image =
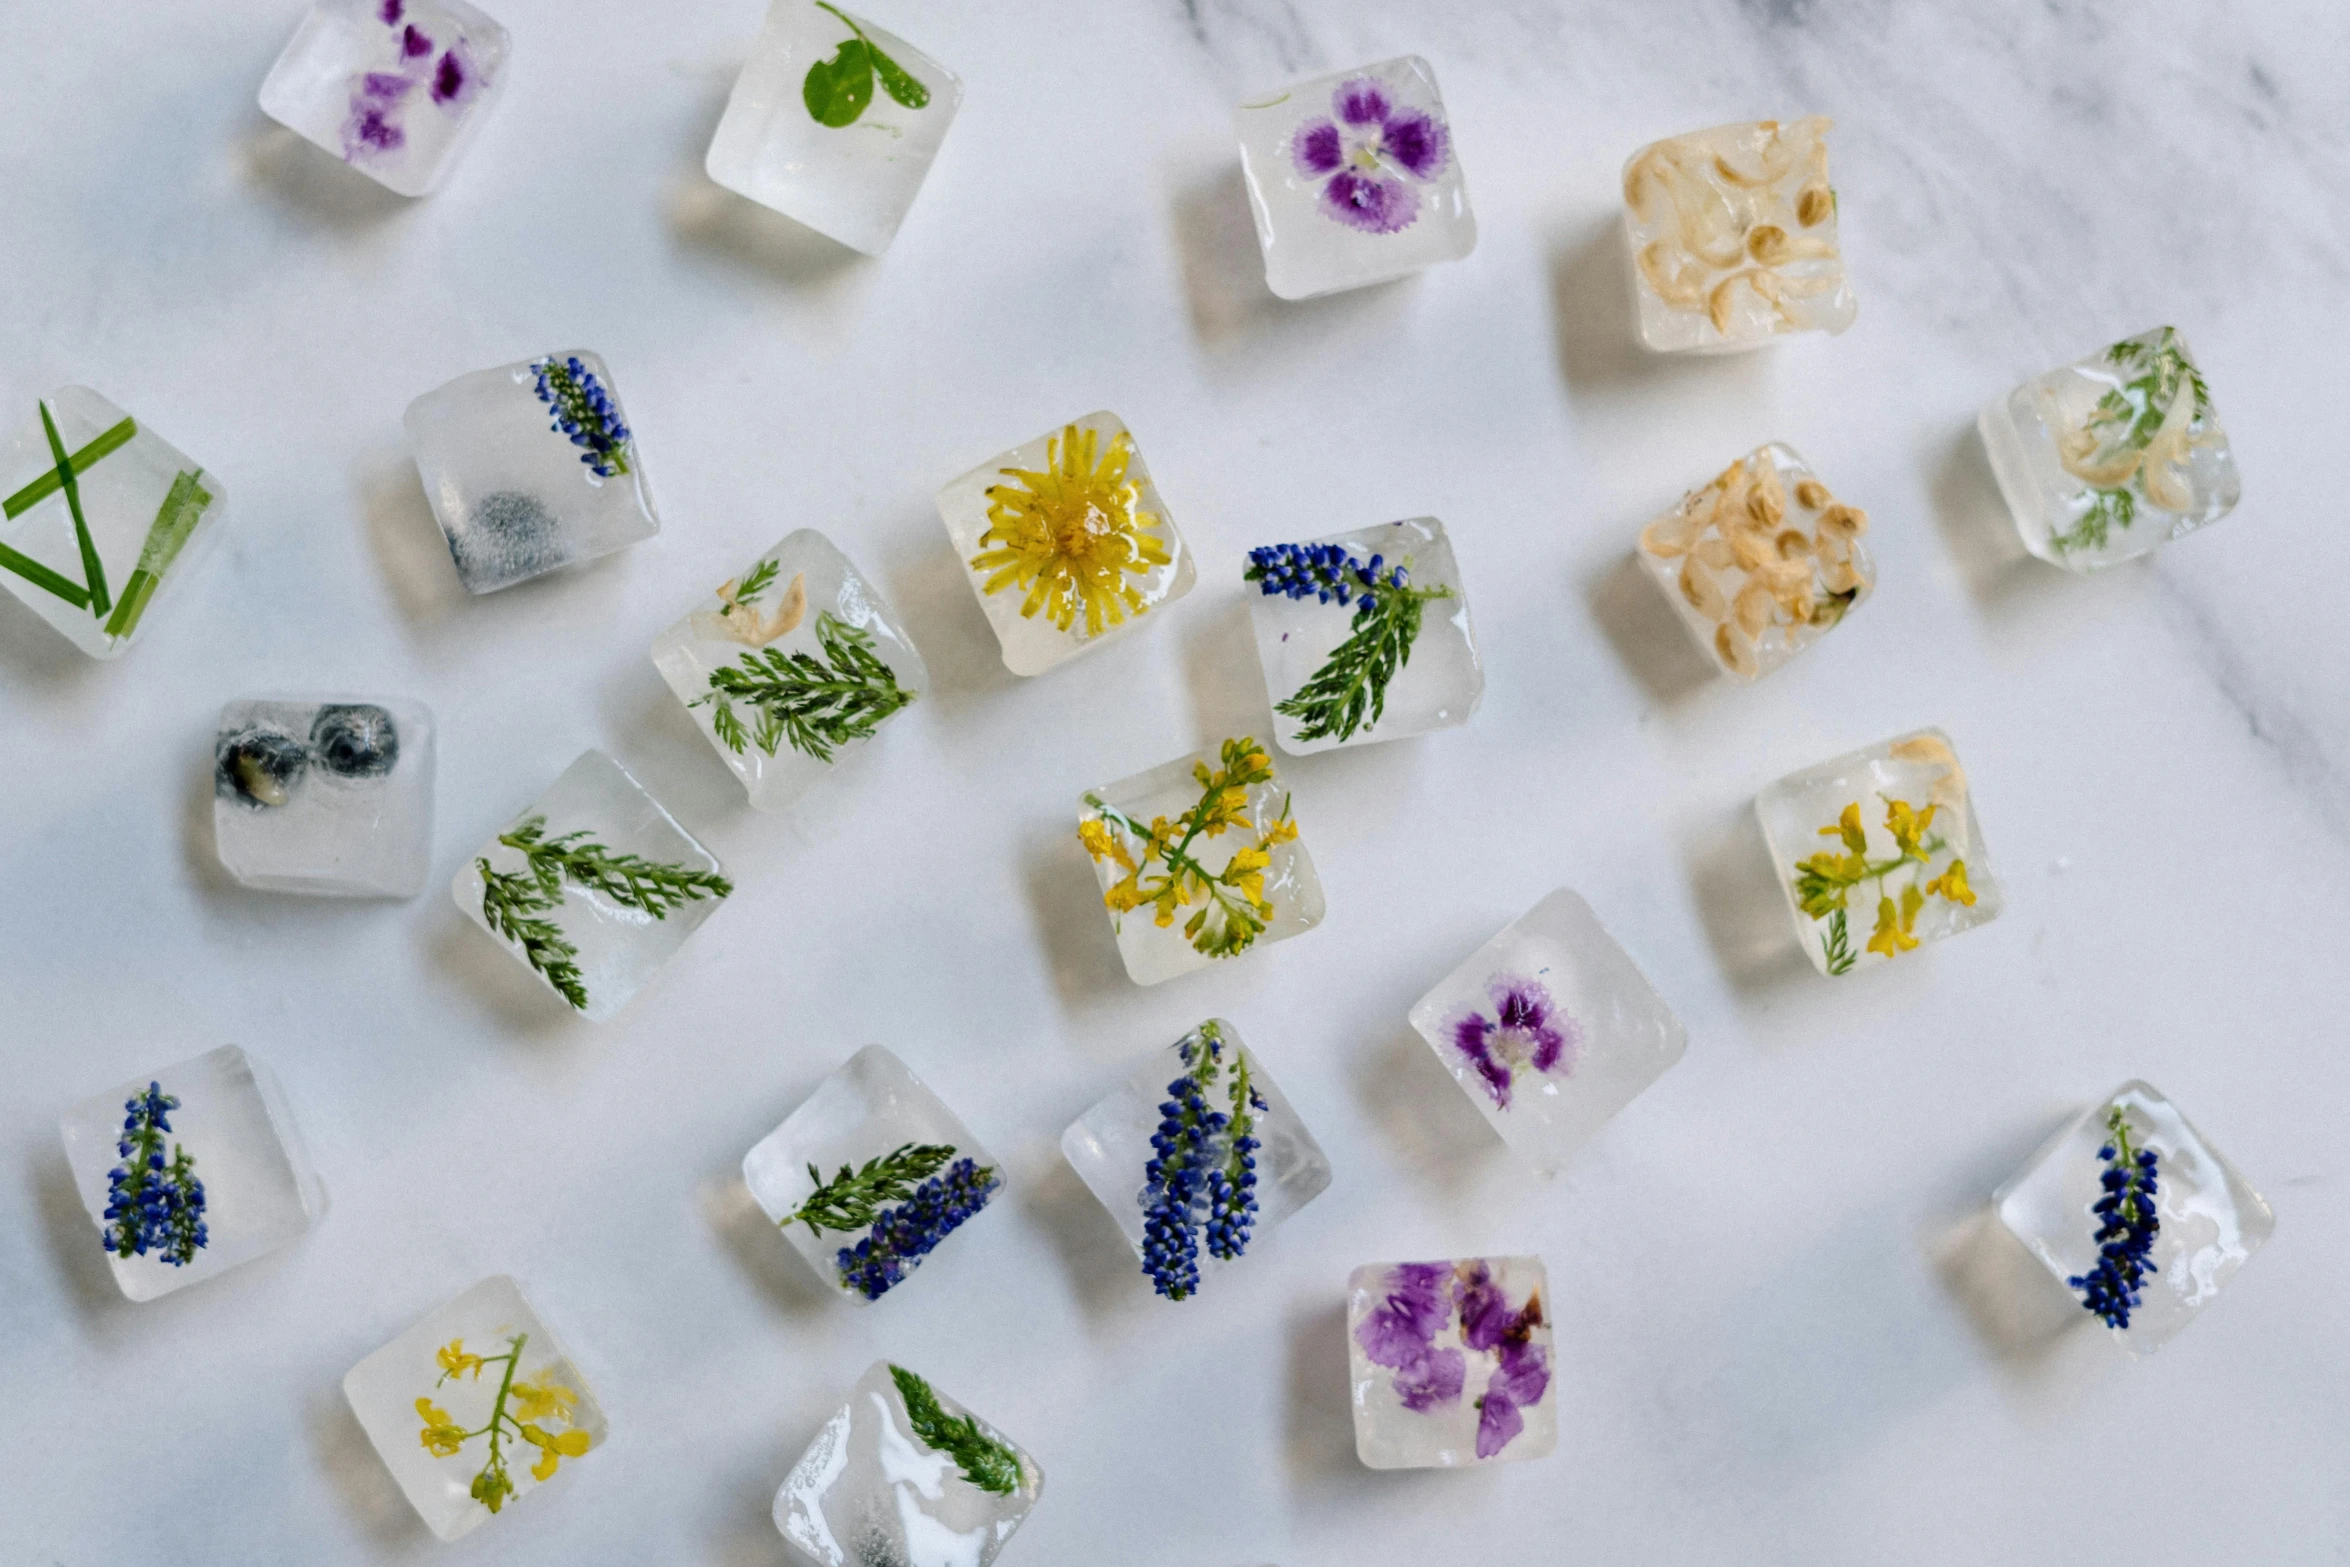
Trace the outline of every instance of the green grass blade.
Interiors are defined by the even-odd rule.
[[[81,609],[87,609],[90,601],[85,589],[44,565],[5,545],[0,543],[0,567],[12,571]]]
[[[151,597],[214,498],[201,485],[201,471],[177,474],[151,527],[132,577],[104,630],[109,637],[122,638],[134,633]]]
[[[57,474],[70,510],[94,615],[104,617],[112,606],[101,561],[82,509],[74,465],[65,448],[47,404],[38,404],[46,436],[57,464]]]
[[[127,443],[138,433],[134,419],[126,417],[117,424],[101,434],[70,457],[70,465],[76,473],[85,472],[103,458]],[[60,488],[61,480],[56,467],[52,469],[0,502],[0,515],[12,520]]]

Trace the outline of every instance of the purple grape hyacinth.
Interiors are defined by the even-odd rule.
[[[126,1119],[116,1148],[123,1161],[111,1171],[103,1237],[106,1250],[120,1258],[152,1255],[173,1266],[187,1265],[209,1241],[204,1184],[194,1173],[195,1158],[175,1143],[168,1163],[164,1155],[164,1137],[172,1131],[168,1115],[180,1106],[178,1097],[163,1093],[156,1081],[125,1103]]]
[[[1408,228],[1419,216],[1420,198],[1412,183],[1434,181],[1450,160],[1449,132],[1444,123],[1423,110],[1394,104],[1387,89],[1367,76],[1345,80],[1332,95],[1333,118],[1316,117],[1299,126],[1290,144],[1293,161],[1302,175],[1322,182],[1319,205],[1326,217],[1367,234],[1393,234]]]
[[[1455,1263],[1406,1263],[1388,1271],[1386,1297],[1359,1323],[1355,1339],[1371,1363],[1394,1371],[1393,1386],[1405,1409],[1424,1414],[1456,1402],[1466,1386],[1469,1354],[1491,1357],[1492,1365],[1475,1406],[1480,1414],[1474,1451],[1481,1461],[1498,1455],[1524,1430],[1523,1410],[1539,1403],[1550,1387],[1548,1351],[1531,1336],[1546,1321],[1539,1290],[1514,1309],[1484,1260]],[[1457,1318],[1459,1329],[1458,1347],[1436,1345]]]
[[[1474,1068],[1498,1108],[1508,1109],[1517,1072],[1571,1072],[1581,1041],[1581,1027],[1560,1009],[1545,987],[1534,980],[1501,974],[1489,981],[1493,1017],[1473,1009],[1450,1025],[1452,1044]]]
[[[995,1170],[964,1157],[920,1185],[904,1203],[880,1213],[865,1236],[838,1251],[834,1262],[843,1283],[869,1300],[877,1300],[900,1282],[947,1236],[983,1209],[1003,1183]]]

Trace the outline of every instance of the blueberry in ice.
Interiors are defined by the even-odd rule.
[[[330,773],[346,778],[360,779],[384,777],[394,768],[399,756],[399,734],[391,713],[374,704],[332,704],[320,707],[310,730],[310,744],[318,763]]]
[[[564,551],[558,518],[535,496],[524,491],[502,490],[487,494],[473,507],[462,530],[450,535],[451,548],[461,575],[465,580],[508,584],[551,569],[563,563]]]
[[[278,730],[254,727],[223,736],[216,745],[216,796],[235,799],[254,808],[284,806],[309,764],[309,751],[299,740]]]

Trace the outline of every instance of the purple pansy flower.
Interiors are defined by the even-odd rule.
[[[1495,976],[1487,986],[1495,1007],[1492,1018],[1474,1010],[1452,1024],[1452,1042],[1477,1072],[1498,1108],[1509,1109],[1516,1071],[1529,1070],[1542,1074],[1571,1071],[1581,1032],[1577,1024],[1560,1010],[1546,988],[1537,982],[1504,974]]]
[[[1407,228],[1417,219],[1421,200],[1409,181],[1428,182],[1442,172],[1449,159],[1449,134],[1443,123],[1423,110],[1395,105],[1384,87],[1370,77],[1356,77],[1341,84],[1332,95],[1333,119],[1317,117],[1300,125],[1291,142],[1292,159],[1301,174],[1321,182],[1320,206],[1327,217],[1367,234],[1391,234]]]

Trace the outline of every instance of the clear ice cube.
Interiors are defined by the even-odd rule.
[[[853,1301],[869,1303],[902,1282],[930,1252],[1003,1192],[1003,1169],[947,1106],[889,1050],[875,1044],[859,1050],[743,1159],[743,1179],[753,1198],[820,1278]]]
[[[67,1109],[59,1123],[74,1186],[97,1225],[116,1285],[132,1301],[146,1301],[233,1268],[298,1239],[322,1218],[327,1201],[280,1085],[266,1066],[233,1044],[141,1076]]]
[[[1374,1469],[1444,1467],[1539,1458],[1555,1449],[1557,1433],[1556,1373],[1546,1275],[1539,1258],[1523,1256],[1364,1265],[1349,1276],[1347,1324],[1353,1413],[1359,1459]]]
[[[938,510],[1010,670],[1025,677],[1040,674],[1063,660],[1130,631],[1152,611],[1184,597],[1197,581],[1194,562],[1129,430],[1114,413],[1095,412],[1004,453],[944,486],[937,494]]]
[[[659,524],[638,444],[625,418],[609,369],[593,352],[572,350],[460,377],[410,403],[405,420],[421,479],[463,584],[470,593],[489,593],[623,548],[657,534]]]
[[[1652,351],[1730,352],[1760,347],[1781,334],[1814,330],[1840,334],[1858,311],[1839,248],[1837,195],[1829,181],[1826,138],[1833,121],[1816,116],[1791,122],[1765,121],[1724,125],[1652,143],[1632,155],[1623,171],[1626,223],[1641,340]]]
[[[2027,549],[2043,560],[2083,574],[2146,553],[2226,516],[2240,498],[2240,481],[2231,448],[2185,340],[2174,328],[2161,326],[2026,383],[1983,410],[1977,425],[2001,490]]]
[[[1159,1293],[1177,1301],[1197,1292],[1204,1278],[1262,1248],[1271,1231],[1326,1189],[1332,1177],[1328,1159],[1280,1088],[1229,1020],[1206,1021],[1168,1049],[1152,1053],[1124,1082],[1065,1129],[1060,1143],[1065,1158],[1117,1224]]]
[[[1413,1006],[1408,1019],[1504,1141],[1542,1170],[1555,1171],[1609,1119],[1683,1057],[1685,1028],[1579,895],[1562,887],[1479,949]]]
[[[591,748],[458,872],[451,889],[458,906],[583,1015],[598,1022],[616,1014],[732,891],[717,860],[611,757]]]
[[[653,663],[759,810],[781,811],[855,752],[879,727],[919,697],[927,687],[927,669],[902,623],[869,580],[821,532],[795,530],[715,591],[711,602],[666,629],[651,647]]]
[[[348,698],[243,699],[224,705],[216,734],[213,759],[215,848],[222,865],[243,885],[267,890],[329,896],[410,898],[422,890],[430,870],[434,793],[434,735],[430,713],[418,702]]]
[[[1477,236],[1459,155],[1432,68],[1422,57],[1406,56],[1319,78],[1243,104],[1234,112],[1243,170],[1271,293],[1286,299],[1302,299],[1391,280],[1471,253]]]
[[[2108,1170],[2126,1171],[2138,1161],[2122,1158],[2112,1119],[2118,1110],[2131,1151],[2152,1150],[2155,1230],[2143,1254],[2152,1267],[2137,1280],[2138,1301],[2107,1324],[2117,1340],[2136,1354],[2151,1352],[2187,1326],[2274,1231],[2274,1215],[2264,1199],[2165,1097],[2142,1081],[2131,1081],[2053,1136],[1992,1198],[2001,1220],[2083,1307],[2091,1307],[2085,1285],[2101,1262],[2101,1218],[2093,1209],[2105,1195]],[[2116,1235],[2112,1241],[2129,1251],[2127,1236]]]
[[[738,80],[705,158],[711,180],[864,254],[879,255],[887,249],[914,201],[958,110],[962,91],[959,79],[917,48],[875,24],[818,0],[775,0]]]
[[[152,618],[157,603],[194,572],[218,538],[227,495],[219,480],[96,391],[68,385],[26,412],[0,443],[0,582],[89,656],[110,660],[129,647]]]
[[[1422,517],[1250,552],[1249,578],[1260,590],[1250,603],[1258,654],[1275,714],[1275,740],[1290,755],[1304,755],[1345,744],[1404,738],[1467,722],[1482,701],[1483,677],[1465,589],[1444,526],[1436,517]],[[1404,640],[1403,662],[1383,686],[1357,672],[1379,665],[1378,652],[1416,620],[1417,629]]]
[[[400,195],[417,198],[438,188],[470,143],[504,86],[511,37],[503,26],[463,0],[320,0],[310,7],[260,88],[259,105],[267,115]]]
[[[878,1361],[856,1383],[846,1404],[826,1423],[776,1493],[772,1517],[799,1560],[820,1567],[988,1567],[1039,1501],[1045,1476],[1032,1458],[1000,1432],[905,1368]]]
[[[1963,769],[1946,733],[1928,728],[1842,756],[1777,781],[1757,795],[1756,811],[1802,946],[1816,967],[1831,976],[1881,964],[1923,944],[1974,928],[1997,917],[2003,904]]]
[[[1289,793],[1256,740],[1243,736],[1082,795],[1079,836],[1092,860],[1124,965],[1134,983],[1148,986],[1310,930],[1326,913],[1322,887],[1297,828]],[[1174,838],[1156,850],[1151,844],[1151,824],[1161,816],[1175,826]]]
[[[428,1527],[444,1542],[459,1539],[522,1496],[559,1477],[607,1438],[605,1414],[561,1343],[513,1278],[500,1275],[481,1281],[355,1365],[342,1380],[346,1399],[386,1467]]]
[[[1865,511],[1839,502],[1792,448],[1773,442],[1740,459],[1641,531],[1637,553],[1642,566],[1673,606],[1703,653],[1724,673],[1751,681],[1781,666],[1836,627],[1873,592],[1877,572],[1863,537],[1869,524]]]

